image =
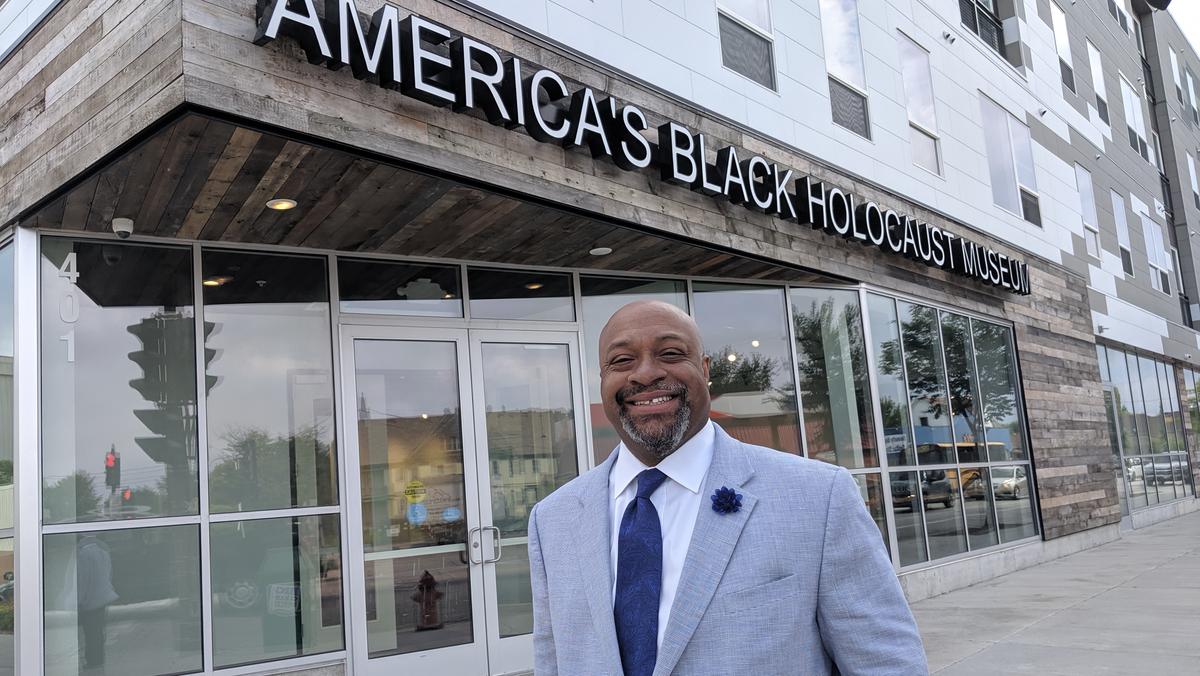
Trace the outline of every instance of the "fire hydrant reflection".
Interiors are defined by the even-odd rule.
[[[418,604],[418,619],[416,625],[416,631],[441,629],[443,627],[438,608],[438,601],[445,595],[437,589],[439,584],[432,574],[426,569],[421,577],[418,583],[416,592],[411,596],[412,600]]]

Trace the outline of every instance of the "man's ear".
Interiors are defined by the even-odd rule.
[[[710,380],[710,368],[711,360],[708,355],[704,355],[702,359],[702,369],[706,383]]]

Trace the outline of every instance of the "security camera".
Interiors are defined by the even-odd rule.
[[[124,239],[129,238],[133,231],[134,223],[132,219],[119,217],[112,220],[111,226],[113,231],[119,238]]]

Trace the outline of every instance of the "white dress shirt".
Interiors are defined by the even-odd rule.
[[[662,581],[659,607],[657,643],[661,646],[702,500],[700,492],[712,460],[715,431],[711,420],[699,432],[656,466],[667,478],[650,497],[659,517],[663,539]],[[617,449],[618,454],[610,471],[609,483],[611,512],[611,568],[614,580],[612,597],[615,605],[619,531],[626,508],[637,495],[637,476],[648,468],[622,444]]]

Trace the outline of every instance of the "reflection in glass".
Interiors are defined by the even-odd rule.
[[[1160,373],[1156,362],[1145,357],[1138,357],[1142,388],[1145,400],[1146,419],[1151,443],[1151,451],[1155,453],[1164,453],[1168,451],[1167,438],[1167,431],[1164,419],[1162,397],[1160,387]]]
[[[820,11],[827,70],[832,75],[863,90],[866,88],[857,5],[857,0],[820,0]]]
[[[868,293],[867,302],[876,380],[888,464],[894,466],[915,464],[906,385],[904,378],[902,353],[894,299]]]
[[[0,538],[0,676],[13,676],[15,669],[14,623],[16,606],[15,601],[15,585],[14,538]]]
[[[469,268],[468,273],[468,286],[470,297],[470,311],[472,319],[502,319],[556,321],[575,321],[575,316],[571,277],[567,274],[559,273]]]
[[[793,288],[791,292],[793,329],[808,457],[851,468],[874,467],[878,465],[858,291]]]
[[[1164,372],[1166,388],[1163,392],[1166,417],[1171,436],[1171,446],[1174,451],[1186,451],[1187,447],[1184,440],[1185,436],[1174,367],[1161,362],[1159,363]]]
[[[45,424],[42,428],[43,470],[43,520],[53,523],[196,514],[198,507],[195,344],[191,254],[190,249],[81,241],[48,237],[42,239],[41,278],[41,379]]]
[[[578,474],[577,443],[569,350],[567,345],[502,343],[484,342],[481,347],[485,411],[487,460],[490,471],[492,522],[500,531],[504,557],[511,560],[496,568],[499,629],[501,638],[532,632],[532,599],[528,563],[520,554],[527,546],[528,515],[534,504]]]
[[[192,525],[44,535],[45,673],[49,675],[75,675],[180,674],[202,670],[199,530]]]
[[[1108,350],[1109,362],[1112,381],[1115,391],[1114,405],[1117,412],[1118,425],[1123,452],[1126,457],[1137,455],[1139,451],[1138,439],[1135,420],[1135,414],[1132,407],[1133,397],[1126,359],[1124,354],[1115,350]]]
[[[1147,496],[1147,489],[1143,464],[1141,457],[1127,457],[1123,460],[1126,479],[1129,485],[1129,501],[1131,510],[1146,507],[1149,503]]]
[[[991,480],[1000,531],[1000,541],[1005,543],[1033,536],[1038,532],[1034,520],[1029,480],[1029,468],[1025,465],[991,467]]]
[[[890,485],[901,567],[929,560],[926,546],[923,513],[923,504],[916,472],[895,472],[890,474]]]
[[[1132,403],[1140,453],[1149,454],[1153,452],[1150,442],[1143,384],[1143,379],[1141,375],[1138,357],[1132,354],[1125,354],[1132,391]]]
[[[706,352],[711,360],[710,372],[711,418],[733,437],[747,443],[756,444],[798,455],[801,451],[792,361],[793,348],[789,340],[783,288],[711,283],[693,283],[695,316]]]
[[[1017,379],[1014,365],[1016,360],[1011,328],[973,319],[971,321],[980,395],[982,403],[982,415],[991,462],[1027,458],[1022,416],[1017,393]]]
[[[934,560],[967,551],[967,539],[964,531],[962,507],[958,492],[958,471],[953,469],[940,469],[920,471],[922,492],[925,508],[925,517],[929,543],[930,558]]]
[[[914,431],[918,460],[922,464],[951,463],[955,461],[953,452],[942,350],[936,311],[932,308],[897,301],[903,339],[904,359],[908,385],[910,413],[914,422]]]
[[[454,342],[359,340],[354,341],[355,377],[366,582],[368,650],[372,658],[470,643],[473,639],[470,575],[466,560],[467,510],[457,351]]]
[[[333,651],[343,649],[342,608],[342,581],[338,514],[307,516],[211,524],[212,617],[214,665],[219,668]]]
[[[14,504],[13,487],[14,401],[13,363],[14,349],[15,296],[14,281],[14,250],[11,245],[0,249],[0,530],[14,528],[13,517]],[[0,674],[4,673],[5,667],[12,668],[12,651],[0,652],[10,657],[0,657]],[[7,551],[11,560],[11,538],[7,550],[0,549],[0,553]],[[3,628],[0,624],[0,635],[3,635]]]
[[[334,451],[333,394],[327,282],[324,258],[239,253],[206,249],[203,253],[204,299],[210,488],[210,504],[213,512],[243,511],[336,504],[336,455]]]
[[[1129,515],[1127,488],[1124,476],[1123,464],[1120,451],[1120,436],[1118,428],[1118,419],[1116,411],[1116,392],[1111,386],[1105,386],[1104,391],[1104,396],[1110,443],[1110,447],[1113,457],[1113,474],[1122,515]]]
[[[941,328],[950,396],[954,445],[957,450],[958,462],[984,462],[988,460],[979,408],[976,403],[978,396],[969,320],[964,316],[941,312]]]
[[[620,307],[633,301],[654,300],[665,302],[687,311],[686,285],[681,281],[582,276],[581,281],[585,363],[586,367],[585,380],[588,386],[589,413],[591,421],[593,454],[597,465],[604,461],[621,441],[605,415],[600,395],[599,336],[605,324]]]
[[[338,272],[338,289],[341,311],[351,313],[373,313],[439,317],[463,317],[460,287],[460,268],[453,266],[432,265],[366,260],[339,259],[337,264]]]
[[[994,497],[991,489],[990,470],[986,468],[960,468],[959,473],[970,549],[974,550],[998,544],[998,532],[994,508]]]
[[[879,529],[886,548],[888,545],[888,539],[887,526],[883,496],[882,480],[879,473],[871,473],[867,474],[857,474],[853,475],[865,505]]]

